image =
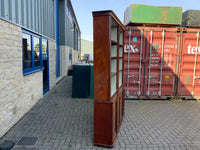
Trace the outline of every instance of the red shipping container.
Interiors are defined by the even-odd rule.
[[[183,28],[157,27],[130,26],[129,26],[127,25],[125,34],[124,59],[124,78],[126,95],[130,98],[145,98],[152,99],[159,98],[163,99],[185,95],[186,95],[193,99],[192,90],[192,85],[194,69],[191,67],[195,68],[190,64],[194,64],[195,56],[188,55],[188,46],[192,51],[190,52],[194,54],[195,44],[197,41],[197,36],[193,36],[198,32],[190,29],[187,30],[195,33],[181,32]],[[199,82],[200,76],[197,75],[200,74],[200,61],[196,66],[196,76],[194,90],[194,95],[199,95],[200,91],[200,86]],[[187,45],[189,39],[192,46]],[[188,83],[189,77],[191,81],[189,85]],[[197,56],[197,61],[200,56]],[[189,67],[190,71],[186,68]],[[189,63],[187,64],[187,60]]]
[[[200,29],[198,28],[186,28],[186,31],[188,32],[183,33],[182,37],[182,41],[180,41],[182,44],[182,50],[180,54],[181,57],[180,61],[180,65],[179,82],[177,92],[178,90],[178,96],[182,98],[191,98],[199,99],[200,97],[200,55],[199,57],[200,51],[200,34],[199,36]]]

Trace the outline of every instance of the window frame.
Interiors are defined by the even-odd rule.
[[[22,63],[23,75],[27,75],[32,74],[36,72],[42,71],[43,67],[41,66],[43,66],[42,57],[42,49],[41,44],[42,40],[42,36],[40,36],[36,34],[23,29],[22,30],[22,35],[21,33],[22,43]],[[28,69],[24,69],[24,62],[23,47],[23,34],[27,34],[30,35],[31,39],[31,52],[32,56],[31,57],[32,63],[32,67]],[[40,61],[40,66],[35,67],[34,56],[34,41],[33,39],[34,37],[39,38],[40,46],[40,57],[39,55]]]

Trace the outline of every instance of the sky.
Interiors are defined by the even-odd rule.
[[[183,8],[183,12],[189,9],[199,9],[200,11],[200,0],[71,0],[79,25],[79,26],[81,30],[81,38],[86,40],[93,41],[93,24],[92,11],[107,10],[113,10],[114,12],[123,23],[124,14],[125,9],[132,4],[141,4],[159,6],[178,6]]]

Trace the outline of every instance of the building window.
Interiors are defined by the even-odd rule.
[[[22,40],[23,58],[23,71],[24,75],[26,75],[39,71],[43,70],[42,69],[42,64],[41,57],[42,59],[41,52],[41,37],[37,35],[27,31],[23,30],[22,35]]]
[[[22,69],[28,69],[32,68],[32,60],[31,45],[31,36],[27,34],[23,33],[23,66],[24,68]]]

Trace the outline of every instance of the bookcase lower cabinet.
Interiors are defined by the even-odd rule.
[[[123,99],[121,91],[115,95],[110,102],[104,103],[106,102],[94,102],[94,145],[99,146],[108,147],[106,148],[111,148],[113,147],[118,133],[121,125],[124,113],[124,99]]]
[[[123,75],[124,67],[123,61],[124,57],[123,53],[124,41],[124,32],[125,28],[121,22],[113,12],[109,10],[107,11],[101,11],[93,12],[93,19],[94,41],[94,72],[93,70],[94,76],[94,145],[101,146],[109,148],[113,147],[123,119],[124,113],[124,108]]]

